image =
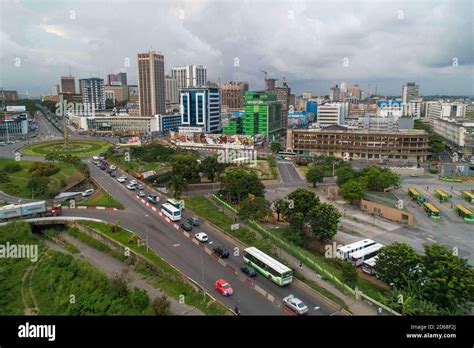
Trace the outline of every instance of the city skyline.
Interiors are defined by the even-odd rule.
[[[209,80],[216,82],[243,81],[248,82],[251,90],[264,90],[264,76],[260,70],[268,71],[268,76],[277,78],[280,87],[284,76],[297,96],[308,90],[317,95],[328,95],[330,87],[343,81],[352,84],[358,84],[367,92],[369,83],[373,93],[376,87],[379,93],[389,95],[401,95],[401,87],[408,81],[415,81],[420,86],[420,95],[473,95],[473,63],[471,19],[472,5],[469,1],[433,1],[428,8],[425,1],[406,2],[340,1],[330,4],[318,1],[279,2],[270,6],[268,1],[257,1],[250,7],[248,2],[203,1],[193,2],[162,2],[155,4],[146,1],[129,3],[118,1],[113,11],[102,2],[94,3],[94,11],[89,11],[90,1],[67,2],[47,1],[40,4],[30,1],[23,2],[3,1],[1,39],[1,87],[32,96],[49,94],[52,85],[59,83],[60,76],[72,74],[76,79],[98,77],[106,79],[108,74],[126,71],[130,84],[138,85],[136,53],[152,49],[165,55],[165,74],[174,67],[192,64],[207,66]],[[221,13],[233,13],[222,17]]]

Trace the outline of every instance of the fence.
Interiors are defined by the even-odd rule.
[[[307,251],[284,241],[269,231],[253,220],[249,220],[248,224],[270,239],[279,247],[284,249],[289,253],[297,258],[314,270],[321,273],[326,277],[330,279],[358,299],[359,296],[376,305],[382,308],[386,311],[394,315],[400,315],[399,313],[363,293],[359,290],[353,289],[313,260],[311,254]],[[213,194],[212,198],[231,211],[236,214],[239,212],[232,206],[218,197],[217,195]]]

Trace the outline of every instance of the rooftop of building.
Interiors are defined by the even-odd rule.
[[[411,135],[429,135],[424,130],[412,129],[407,129],[388,131],[373,131],[362,129],[349,129],[343,126],[337,125],[332,125],[325,127],[321,128],[299,129],[298,128],[297,132],[305,132],[309,133],[314,132],[314,133],[319,132],[319,133],[330,132],[334,133],[334,132],[338,133],[365,134],[378,134],[376,135],[384,134],[388,134]]]
[[[379,204],[389,207],[396,208],[398,204],[399,200],[399,196],[398,198],[393,192],[366,192],[364,195],[363,199]],[[404,208],[401,210],[408,211],[406,210],[408,209]]]

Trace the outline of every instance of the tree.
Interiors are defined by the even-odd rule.
[[[286,203],[281,211],[284,218],[289,224],[292,235],[290,239],[301,244],[305,242],[308,238],[305,232],[309,220],[308,216],[312,208],[320,204],[319,198],[314,192],[301,188],[290,193],[286,198]]]
[[[351,286],[351,287],[355,287],[357,285],[357,281],[358,277],[356,269],[352,263],[348,261],[341,261],[342,279],[343,282]]]
[[[341,213],[335,207],[330,204],[323,203],[313,207],[309,214],[309,222],[310,228],[309,232],[313,238],[317,238],[323,241],[330,240],[337,232],[337,228],[341,215]]]
[[[325,173],[324,169],[318,166],[313,164],[309,168],[308,172],[306,174],[306,181],[314,185],[312,186],[316,188],[316,183],[321,182],[322,182],[325,175]]]
[[[422,260],[420,255],[410,246],[407,244],[398,242],[394,242],[381,248],[378,254],[378,259],[374,269],[377,277],[388,284],[400,289],[406,286],[409,281],[416,281],[419,277],[419,272]]]
[[[154,298],[151,305],[152,307],[153,312],[155,315],[166,316],[172,315],[171,310],[171,304],[170,302],[165,295],[162,295],[162,296]]]
[[[352,179],[351,179],[344,183],[341,188],[342,196],[345,200],[352,202],[351,203],[351,204],[355,201],[357,201],[361,199],[364,195],[366,190],[364,186],[360,181]]]
[[[423,267],[421,277],[421,282],[424,298],[433,302],[445,312],[461,311],[467,314],[471,312],[474,301],[474,270],[472,266],[468,264],[467,259],[461,258],[453,254],[453,251],[442,245],[435,244],[431,245],[424,245],[425,256],[423,258]]]
[[[199,177],[199,165],[194,155],[186,154],[177,154],[172,157],[172,162],[171,162],[173,174],[179,174],[190,183],[198,181]]]
[[[280,143],[276,141],[275,141],[271,143],[270,148],[273,153],[279,153],[281,151],[282,147],[281,143]]]
[[[22,168],[20,164],[16,162],[11,162],[13,163],[8,163],[3,167],[3,171],[9,173],[14,173],[20,171]]]
[[[434,154],[437,155],[445,149],[445,145],[443,137],[438,134],[434,133],[433,133],[431,134],[430,134],[429,138],[431,149]]]
[[[273,201],[273,205],[272,206],[274,211],[277,215],[277,221],[280,221],[280,216],[282,212],[286,205],[286,201],[280,198]]]
[[[27,181],[27,188],[28,188],[32,196],[32,197],[45,195],[48,191],[49,180],[45,177],[33,177]]]
[[[368,191],[382,192],[386,189],[390,187],[394,187],[396,188],[400,186],[400,179],[399,175],[395,173],[388,169],[381,169],[374,166],[370,166],[372,167],[364,168],[361,172],[362,176],[361,180],[365,179],[366,185]]]
[[[150,302],[149,299],[148,295],[146,291],[142,289],[135,288],[131,291],[130,296],[130,301],[132,305],[133,308],[135,309],[139,312],[143,312],[148,306]]]
[[[187,190],[188,186],[188,182],[187,181],[183,176],[178,174],[173,174],[167,184],[167,188],[168,188],[175,198],[180,198],[183,191]]]
[[[343,165],[341,166],[340,166],[336,169],[335,174],[337,178],[337,182],[338,186],[342,187],[343,184],[352,179],[356,179],[357,173],[350,165]]]
[[[215,178],[219,176],[224,170],[226,166],[225,163],[219,163],[218,158],[217,156],[209,156],[204,159],[199,166],[199,171],[203,173],[211,182],[214,182]]]
[[[122,272],[120,273],[116,273],[110,278],[110,282],[111,292],[114,297],[125,297],[129,295],[128,283],[130,279],[129,278],[126,272]]]
[[[239,205],[242,199],[248,198],[250,194],[256,197],[264,197],[265,187],[261,182],[255,172],[248,172],[244,169],[236,167],[229,167],[221,176],[220,180],[221,182],[221,188],[220,193],[228,198],[226,199]]]
[[[10,177],[6,172],[2,171],[0,173],[0,184],[9,183],[11,181]]]
[[[239,217],[245,220],[258,220],[266,216],[271,212],[270,207],[270,203],[263,197],[256,197],[253,199],[248,198],[242,201],[240,205],[240,208],[238,213]]]

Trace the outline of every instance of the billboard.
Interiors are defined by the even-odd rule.
[[[26,111],[26,107],[24,106],[6,106],[6,111],[9,112],[24,112]]]
[[[195,133],[185,133],[169,132],[169,139],[178,146],[195,147],[226,148],[253,149],[255,144],[254,137],[246,135],[215,134]]]
[[[128,138],[120,138],[119,140],[119,144],[117,145],[125,147],[128,146],[138,146],[138,147],[142,145],[139,137],[132,137]]]

